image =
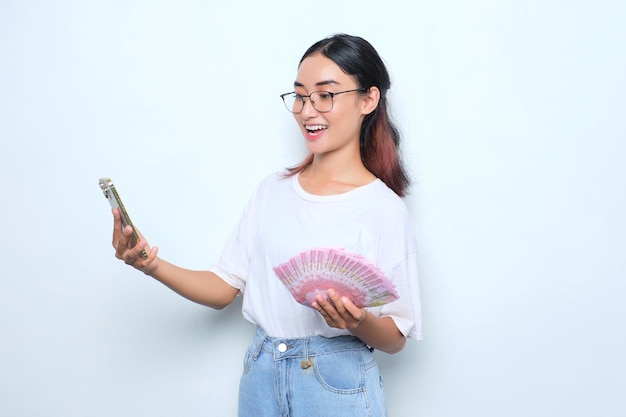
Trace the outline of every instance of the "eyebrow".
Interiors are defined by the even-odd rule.
[[[315,86],[322,86],[335,85],[340,84],[340,83],[334,80],[323,80],[325,81],[320,81],[315,84]],[[305,86],[301,83],[297,81],[294,82],[294,87],[303,87]]]

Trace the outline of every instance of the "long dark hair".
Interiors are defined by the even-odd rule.
[[[366,168],[381,180],[399,196],[405,196],[410,183],[409,179],[399,154],[400,134],[388,115],[387,92],[391,85],[389,74],[382,60],[377,52],[369,42],[362,38],[345,34],[337,34],[316,42],[306,51],[301,59],[300,63],[309,56],[318,53],[333,61],[347,74],[354,77],[359,87],[366,88],[376,86],[380,91],[380,99],[376,109],[365,117],[361,127],[360,136],[360,148],[362,161]],[[288,170],[288,175],[294,175],[302,171],[313,162],[313,155],[309,155],[306,159],[296,166]]]

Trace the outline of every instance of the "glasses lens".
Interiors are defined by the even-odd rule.
[[[287,110],[293,113],[298,113],[302,111],[303,107],[303,102],[302,98],[298,95],[294,93],[290,93],[282,96],[283,101]]]
[[[311,94],[311,100],[315,109],[320,112],[327,112],[331,110],[333,106],[333,98],[331,93],[321,91],[319,92],[315,92]]]

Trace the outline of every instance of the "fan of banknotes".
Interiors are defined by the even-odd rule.
[[[357,307],[370,307],[383,305],[399,299],[395,286],[385,274],[369,260],[362,256],[342,249],[332,248],[314,248],[302,252],[283,263],[273,268],[275,273],[299,304],[311,306],[317,294],[323,293],[332,288],[341,296],[347,296]]]

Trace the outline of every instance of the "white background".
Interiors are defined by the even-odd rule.
[[[252,189],[264,175],[299,161],[305,155],[300,133],[277,96],[291,88],[300,56],[313,42],[337,31],[360,35],[371,41],[386,61],[393,78],[392,109],[404,136],[404,153],[415,182],[408,200],[418,238],[425,338],[395,355],[379,354],[391,416],[457,417],[470,416],[622,416],[625,410],[626,224],[625,169],[626,135],[626,7],[622,1],[372,1],[86,1],[0,0],[0,155],[2,238],[0,242],[0,415],[9,417],[234,416],[242,356],[254,329],[239,315],[240,302],[219,313],[194,304],[114,259],[110,244],[111,216],[96,182],[101,175],[113,177],[136,223],[165,258],[190,268],[206,268],[215,262]]]

